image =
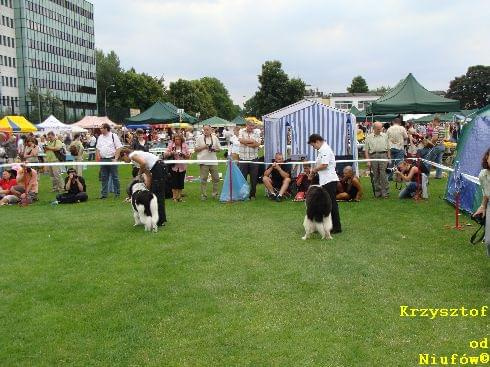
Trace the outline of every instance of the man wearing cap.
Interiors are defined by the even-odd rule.
[[[382,132],[383,126],[381,122],[375,122],[373,126],[373,132],[367,136],[364,149],[365,153],[365,159],[390,159],[390,154],[388,138],[386,134]],[[388,198],[389,192],[389,184],[386,171],[388,165],[388,161],[376,161],[374,162],[367,162],[367,166],[371,171],[373,176],[374,194],[376,198]]]
[[[102,162],[118,162],[119,156],[122,145],[119,138],[116,134],[112,133],[109,124],[103,123],[101,130],[101,134],[98,138],[96,146],[96,157]],[[118,165],[103,165],[101,168],[101,181],[102,185],[101,190],[101,195],[100,199],[106,199],[108,194],[108,187],[109,177],[111,177],[114,186],[116,198],[120,196],[120,184],[118,174]]]

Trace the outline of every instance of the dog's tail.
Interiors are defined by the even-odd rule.
[[[158,206],[158,200],[156,196],[154,195],[152,200],[150,202],[150,213],[146,215],[153,217],[152,218],[152,222],[156,224],[157,223],[159,219]],[[146,212],[146,207],[145,210]]]

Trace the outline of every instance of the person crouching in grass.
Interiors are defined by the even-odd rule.
[[[65,187],[66,193],[63,193],[56,196],[56,201],[51,204],[67,204],[85,202],[89,199],[86,190],[86,185],[83,177],[78,175],[76,170],[73,168],[69,168],[67,172],[67,176],[65,179]]]
[[[412,163],[411,161],[402,161],[398,166],[396,171],[394,172],[396,181],[399,182],[406,182],[406,186],[399,194],[399,199],[412,198],[418,199],[421,195],[424,198],[428,198],[427,189],[428,176],[429,172],[424,164],[417,165]],[[422,190],[418,190],[419,187]]]
[[[337,192],[336,199],[340,201],[354,201],[358,202],[362,199],[363,191],[362,186],[358,177],[354,175],[354,172],[351,166],[346,166],[343,170],[343,176],[340,180],[337,185]]]
[[[4,196],[0,201],[0,206],[5,206],[3,205],[22,203],[26,205],[38,200],[38,176],[37,171],[33,169],[24,165],[23,164],[19,170],[18,169],[16,181],[17,181],[17,185],[11,188],[8,195]]]

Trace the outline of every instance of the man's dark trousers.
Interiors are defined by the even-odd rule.
[[[341,225],[339,211],[338,204],[336,200],[337,182],[338,181],[332,181],[322,186],[328,193],[331,199],[332,205],[332,211],[331,213],[332,217],[333,231],[337,232],[341,232]]]
[[[247,161],[239,163],[239,168],[245,178],[246,179],[247,179],[247,175],[250,175],[250,184],[251,188],[250,193],[250,197],[255,197],[256,195],[256,188],[258,176],[258,164],[251,163],[253,162],[251,161]]]

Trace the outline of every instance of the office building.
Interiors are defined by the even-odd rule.
[[[1,17],[0,24],[0,109],[4,111],[19,111],[19,99],[18,82],[17,69],[16,46],[16,41],[13,0],[0,0],[0,13]]]
[[[1,93],[9,98],[8,106],[12,107],[12,98],[15,113],[27,114],[37,107],[30,97],[33,90],[38,90],[42,94],[51,93],[59,98],[63,103],[64,116],[59,116],[66,120],[73,120],[83,115],[91,115],[97,113],[96,96],[96,72],[93,5],[85,0],[0,0],[2,13],[8,19],[0,31],[1,38],[7,38],[7,46],[0,44],[0,55],[15,59],[12,63],[13,67],[2,65],[1,73],[9,76],[8,85],[2,85]],[[51,106],[41,106],[44,115]],[[9,51],[8,37],[14,38]]]

